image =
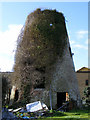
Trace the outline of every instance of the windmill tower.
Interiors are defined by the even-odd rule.
[[[49,107],[51,102],[53,108],[60,107],[64,101],[68,100],[67,99],[76,101],[79,106],[80,98],[78,87],[78,85],[75,73],[72,55],[70,46],[67,32],[65,23],[65,19],[62,13],[60,13],[55,10],[46,10],[40,11],[42,10],[38,9],[32,13],[28,15],[26,20],[25,25],[18,38],[18,44],[16,53],[15,57],[15,61],[13,79],[13,84],[19,92],[17,93],[19,94],[18,101],[24,99],[28,102],[41,101],[45,103],[46,103]],[[12,100],[15,97],[11,97]],[[68,96],[69,98],[66,97]]]

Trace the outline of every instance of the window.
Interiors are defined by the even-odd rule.
[[[75,54],[71,52],[71,47],[69,45],[69,50],[71,58],[73,55]]]
[[[89,81],[87,79],[85,82],[85,85],[89,85]]]
[[[35,83],[34,89],[40,89],[45,88],[45,77],[44,77],[39,81],[40,80],[36,80],[36,85]],[[42,82],[41,83],[41,81],[42,81]]]

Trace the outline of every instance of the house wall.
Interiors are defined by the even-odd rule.
[[[80,72],[76,72],[76,74],[78,82],[80,92],[81,100],[84,96],[85,98],[84,93],[85,87],[88,87],[89,85],[87,86],[85,83],[86,80],[89,80],[89,77],[90,73],[81,72],[80,74]],[[84,71],[86,71],[85,69]],[[88,83],[90,84],[90,82]]]

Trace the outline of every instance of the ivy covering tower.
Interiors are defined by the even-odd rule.
[[[32,102],[39,100],[45,103],[49,106],[50,99],[53,99],[51,100],[53,107],[54,108],[58,107],[62,104],[60,103],[59,102],[60,96],[62,93],[65,97],[64,100],[66,100],[66,94],[68,94],[69,99],[72,99],[78,102],[80,102],[80,98],[78,89],[78,85],[77,80],[75,74],[73,62],[72,55],[69,43],[68,36],[65,23],[65,19],[62,13],[58,12],[55,10],[43,10],[37,9],[37,10],[28,15],[26,20],[25,25],[20,34],[17,43],[18,43],[15,58],[14,70],[12,82],[12,88],[11,99],[15,99],[15,91],[18,90],[18,96],[16,100],[19,101],[25,100],[25,103]],[[61,103],[63,100],[63,98],[61,98]],[[49,97],[49,93],[51,94]]]

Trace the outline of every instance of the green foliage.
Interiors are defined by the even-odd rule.
[[[57,117],[60,116],[65,116],[67,115],[63,112],[59,111],[54,111],[53,114],[54,118],[56,115]]]
[[[86,99],[86,105],[89,109],[90,107],[90,98],[89,100],[90,92],[90,86],[86,87],[84,91],[84,95],[86,96],[85,101]]]
[[[18,119],[22,118],[22,120],[24,116],[25,117],[30,118],[30,115],[27,113],[23,113],[17,112],[13,114],[16,114],[14,115],[18,117]]]
[[[53,110],[48,111],[51,113],[53,113]]]
[[[35,19],[32,23],[30,27],[30,29],[32,40],[34,37],[34,42],[40,43],[40,46],[43,50],[43,46],[44,47],[52,46],[52,48],[57,56],[57,54],[63,55],[62,54],[63,50],[66,43],[65,39],[67,35],[65,24],[65,22],[64,17],[62,13],[59,13],[55,11],[51,10],[52,11],[48,10],[44,10],[46,11],[42,11]],[[52,25],[52,26],[50,25],[51,23]]]
[[[31,86],[30,85],[26,85],[24,88],[23,98],[25,101],[25,103],[29,103],[30,101],[30,90]]]
[[[4,76],[2,76],[2,104],[4,105],[6,101],[5,98],[8,91],[8,86],[9,88],[8,82],[8,78]]]
[[[84,94],[87,98],[90,94],[90,87],[86,87],[84,91]]]
[[[34,18],[32,22],[32,25],[31,23],[29,27],[28,24],[25,28],[24,36],[22,41],[21,43],[22,49],[26,54],[29,53],[31,57],[29,58],[33,59],[33,60],[37,67],[46,66],[50,66],[54,64],[58,56],[61,57],[63,56],[63,52],[66,44],[67,44],[67,33],[65,25],[65,20],[63,14],[61,13],[56,12],[56,10],[43,10],[45,11],[36,10],[35,12],[31,14]]]

